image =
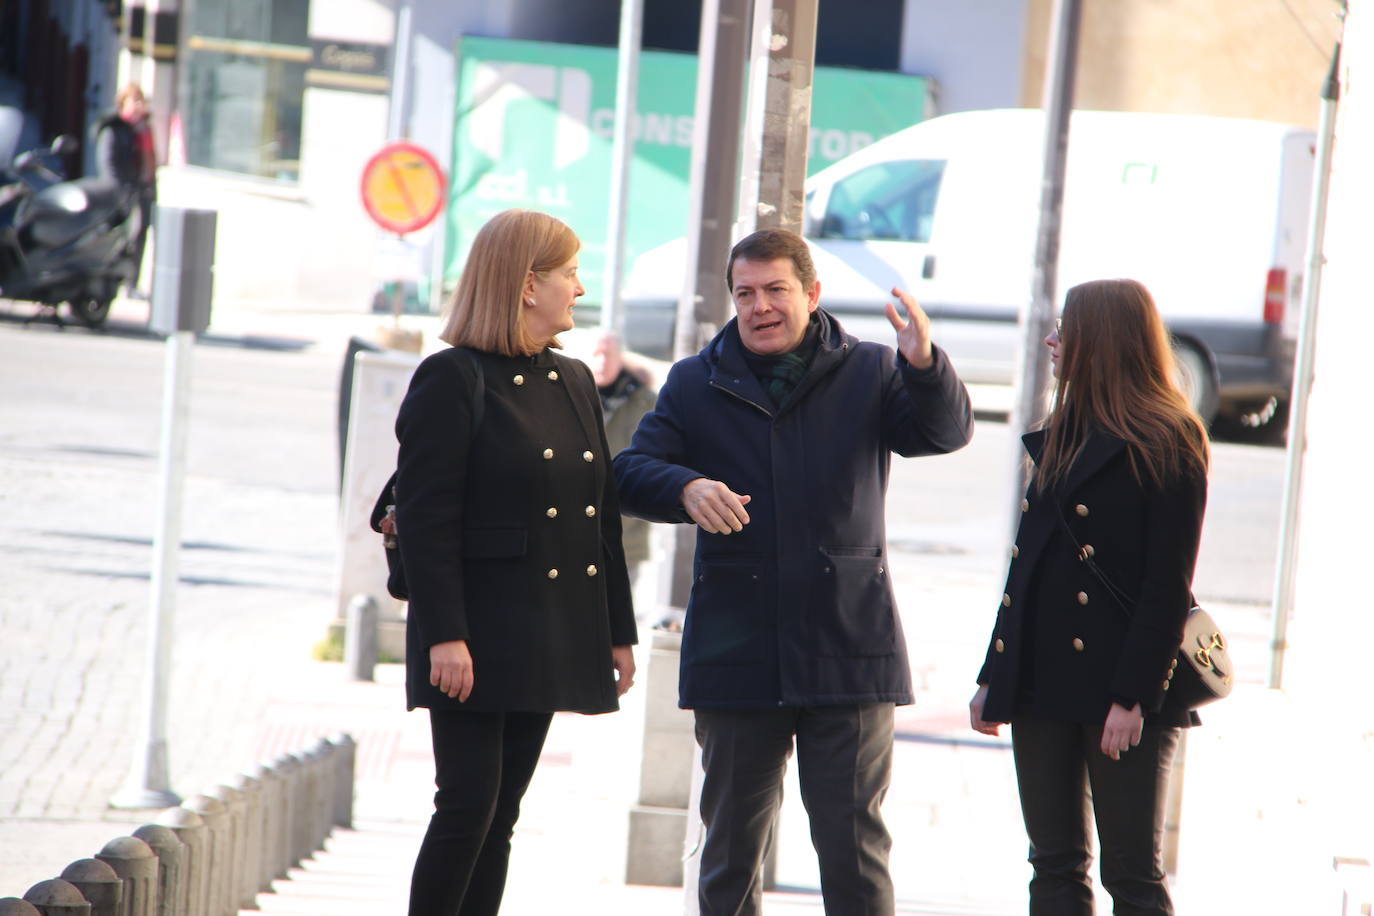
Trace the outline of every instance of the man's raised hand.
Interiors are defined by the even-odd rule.
[[[886,303],[885,312],[897,335],[897,348],[913,367],[919,369],[929,368],[933,363],[933,357],[930,332],[930,320],[915,298],[899,287],[892,287],[891,294],[900,301],[905,318],[893,302]]]

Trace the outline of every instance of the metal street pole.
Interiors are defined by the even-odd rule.
[[[730,244],[739,180],[741,98],[748,52],[750,0],[703,0],[691,163],[689,175],[689,203],[685,284],[678,304],[674,354],[676,360],[696,353],[728,319],[729,303],[723,288],[723,269]]]
[[[406,113],[409,84],[412,35],[412,5],[410,0],[403,0],[396,14],[388,110],[388,140],[409,139],[409,125]]]
[[[1019,523],[1024,454],[1020,438],[1043,418],[1050,359],[1041,341],[1053,327],[1065,169],[1075,80],[1080,16],[1080,0],[1056,0],[1053,13],[1042,106],[1045,114],[1045,125],[1040,214],[1034,263],[1034,277],[1031,301],[1021,318],[1022,344],[1017,354],[1017,390],[1010,421],[1012,433],[1011,536]]]
[[[611,170],[604,287],[599,325],[624,337],[625,318],[621,293],[621,284],[624,255],[629,186],[634,147],[632,129],[636,106],[637,75],[641,41],[643,0],[622,0],[614,132],[611,157]]]
[[[1274,589],[1271,652],[1268,686],[1275,690],[1282,686],[1287,627],[1293,603],[1299,528],[1299,510],[1306,443],[1307,408],[1313,379],[1317,312],[1324,262],[1324,237],[1336,116],[1340,93],[1339,68],[1341,45],[1339,40],[1334,47],[1329,73],[1323,88],[1317,143],[1314,183],[1310,214],[1306,271],[1290,408],[1278,560]]]
[[[732,228],[739,184],[740,134],[745,67],[748,57],[750,0],[703,0],[698,53],[698,69],[689,188],[688,242],[684,286],[678,305],[674,352],[675,360],[695,354],[728,319],[730,304],[724,288],[723,269],[732,240]],[[684,914],[697,914],[702,825],[698,816],[702,774],[699,749],[694,754],[683,853]],[[664,603],[675,610],[685,608],[690,590],[696,527],[677,524],[670,529],[673,545],[669,575],[664,578]]]
[[[181,541],[182,492],[185,473],[194,332],[180,329],[167,336],[164,375],[159,501],[151,575],[148,662],[145,685],[146,715],[135,744],[130,772],[124,785],[109,803],[115,808],[159,808],[177,805],[182,800],[170,788],[166,727],[173,627]]]

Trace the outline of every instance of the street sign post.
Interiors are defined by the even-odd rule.
[[[446,190],[446,178],[436,159],[426,150],[412,143],[400,141],[389,143],[368,160],[363,170],[360,187],[362,202],[367,213],[381,228],[396,235],[396,248],[389,252],[393,260],[405,260],[416,256],[415,250],[405,243],[404,236],[427,226],[433,222],[443,207]],[[418,270],[399,270],[393,265],[390,272],[393,327],[380,332],[385,346],[418,352],[420,348],[419,332],[405,332],[400,327],[400,316],[404,310],[406,274],[418,275]]]

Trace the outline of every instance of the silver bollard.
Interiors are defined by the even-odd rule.
[[[177,916],[187,912],[184,904],[185,896],[184,892],[186,848],[172,828],[155,824],[145,824],[134,830],[132,835],[148,844],[158,859],[158,884],[159,892],[157,916]]]
[[[312,814],[314,842],[313,849],[317,851],[324,849],[332,828],[335,771],[333,759],[334,747],[326,738],[320,738],[309,752],[316,769],[316,789],[312,801]]]
[[[240,909],[257,909],[256,892],[261,869],[263,816],[262,781],[250,771],[234,775],[230,781],[230,786],[240,792],[244,805],[245,821],[242,843],[243,851],[238,889],[238,905]]]
[[[371,595],[360,594],[353,597],[347,608],[345,622],[344,660],[345,668],[355,680],[373,682],[378,656],[378,631],[380,612],[377,602]]]
[[[246,811],[241,793],[229,786],[220,784],[205,789],[202,794],[218,800],[224,805],[228,821],[227,855],[220,864],[224,871],[224,895],[223,905],[227,914],[234,914],[238,912],[239,892],[244,865],[246,822]]]
[[[285,778],[275,765],[264,765],[259,767],[261,774],[263,801],[263,838],[257,885],[258,891],[267,892],[271,890],[272,883],[279,875],[279,866],[282,859],[282,838],[286,822],[286,815],[284,809]]]
[[[301,798],[301,812],[305,825],[305,830],[301,835],[301,859],[312,858],[319,847],[320,774],[320,757],[315,748],[309,747],[297,754],[305,766],[305,793]]]
[[[224,805],[218,800],[202,794],[193,796],[183,801],[183,807],[199,815],[205,824],[207,836],[206,853],[203,860],[206,874],[204,879],[207,885],[205,916],[225,916],[228,911],[228,859],[232,856],[230,816]]]
[[[95,857],[110,866],[124,882],[124,901],[121,911],[124,916],[156,916],[158,900],[158,870],[157,859],[151,848],[143,841],[130,835],[110,840]]]
[[[180,888],[174,912],[188,916],[205,916],[208,912],[209,878],[209,849],[210,841],[208,829],[199,815],[184,807],[172,807],[160,812],[154,823],[172,831],[184,847],[181,862]]]
[[[333,809],[333,824],[347,829],[353,828],[353,804],[355,784],[357,746],[351,735],[344,733],[333,736],[330,740],[336,749],[334,757],[335,779],[335,791]]]
[[[91,906],[76,887],[59,877],[39,882],[31,887],[25,894],[23,899],[37,908],[42,916],[90,916]]]
[[[298,828],[299,815],[296,801],[301,783],[301,762],[295,755],[285,754],[275,760],[274,767],[282,778],[280,842],[277,848],[279,854],[275,876],[279,878],[286,878],[290,870],[298,864],[296,836]]]
[[[292,865],[298,865],[311,856],[311,842],[310,801],[314,786],[314,774],[305,753],[298,752],[290,755],[296,762],[290,785],[291,795],[287,803],[292,813]]]
[[[98,859],[86,858],[70,863],[59,876],[78,889],[91,907],[92,916],[123,916],[124,882],[109,864]]]

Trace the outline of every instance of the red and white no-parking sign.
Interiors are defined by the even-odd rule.
[[[432,222],[442,208],[446,181],[440,166],[431,154],[417,145],[406,142],[389,143],[368,161],[364,168],[361,183],[362,200],[366,211],[382,228],[400,234],[416,231]]]

